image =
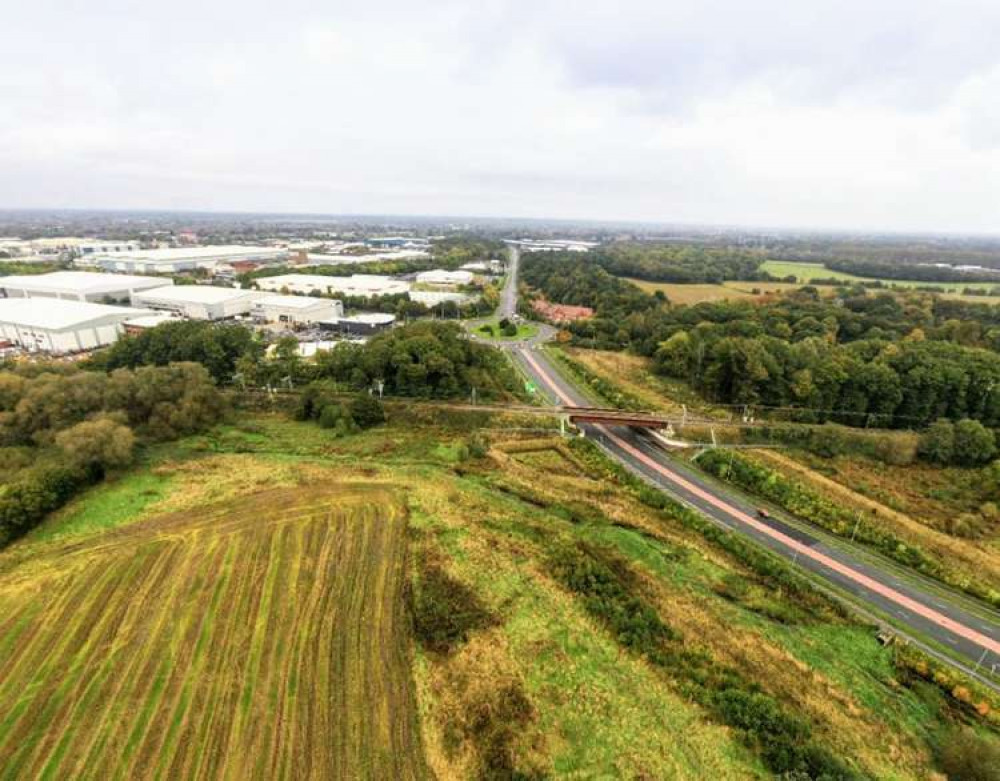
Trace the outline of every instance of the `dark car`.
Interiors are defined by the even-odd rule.
[[[770,514],[768,510],[764,508],[757,508],[757,516],[763,519],[767,519],[770,518]]]

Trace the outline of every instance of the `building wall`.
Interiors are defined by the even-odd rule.
[[[269,322],[312,323],[319,321],[338,318],[343,316],[343,304],[340,300],[316,299],[316,303],[307,308],[302,308],[277,305],[258,304],[252,310],[254,316]]]
[[[91,349],[115,343],[123,330],[120,323],[96,322],[92,324],[84,324],[72,329],[56,330],[21,326],[15,323],[0,323],[0,337],[19,345],[28,350],[65,354]]]

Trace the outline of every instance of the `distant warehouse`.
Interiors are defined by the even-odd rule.
[[[79,271],[58,271],[52,273],[33,275],[19,275],[0,277],[0,296],[10,298],[54,298],[102,303],[129,302],[134,293],[148,289],[172,285],[172,281],[160,278]]]
[[[331,276],[307,274],[287,274],[271,277],[264,277],[254,280],[261,290],[291,293],[305,295],[316,293],[369,298],[375,296],[399,295],[409,293],[410,283],[387,276],[377,275],[357,274],[349,276]]]
[[[436,269],[419,273],[416,276],[416,283],[437,286],[465,286],[471,284],[474,278],[474,274],[468,270],[449,271],[442,269]]]
[[[336,332],[348,335],[365,336],[371,335],[390,328],[396,320],[394,315],[386,313],[361,313],[348,317],[344,317],[320,323],[321,329]]]
[[[235,245],[220,246],[154,249],[135,252],[88,256],[87,261],[107,270],[134,273],[176,273],[201,269],[212,270],[220,265],[243,261],[253,261],[261,263],[281,262],[287,258],[287,250],[278,248]]]
[[[191,319],[208,320],[223,320],[250,313],[253,303],[261,294],[254,291],[232,288],[197,285],[177,285],[162,287],[137,293],[132,298],[133,305],[161,311],[168,311]]]
[[[308,296],[284,295],[265,295],[252,301],[251,314],[255,319],[270,322],[279,322],[293,324],[307,324],[339,318],[344,315],[343,301]]]
[[[114,343],[122,333],[125,321],[151,313],[147,310],[107,305],[76,300],[21,298],[0,299],[0,338],[6,339],[32,352],[45,352],[58,355],[88,350]]]

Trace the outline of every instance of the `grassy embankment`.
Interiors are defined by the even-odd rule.
[[[981,598],[1000,589],[1000,556],[997,551],[998,529],[996,518],[974,524],[975,535],[954,522],[965,514],[975,514],[988,499],[980,469],[945,468],[919,463],[898,467],[859,455],[824,458],[794,448],[778,452],[762,449],[748,454],[748,458],[782,474],[790,484],[799,484],[808,498],[801,506],[822,504],[837,508],[837,515],[855,517],[859,510],[864,521],[857,541],[884,548],[890,542],[906,547],[896,558],[927,559],[922,571]],[[642,403],[649,409],[678,410],[677,397],[690,401],[690,388],[652,374],[646,358],[613,352],[569,348],[565,351],[591,378],[589,385],[614,403],[617,389]],[[851,534],[852,525],[843,533],[843,518],[819,524],[838,528],[845,536]],[[698,442],[708,438],[700,430],[691,434]],[[699,415],[710,410],[701,407]],[[688,409],[698,409],[695,402]],[[739,435],[732,431],[727,438]]]
[[[147,463],[76,500],[0,556],[0,600],[5,631],[0,642],[1,765],[12,773],[147,777],[254,771],[277,777],[408,777],[430,768],[442,779],[517,772],[531,776],[762,777],[780,761],[765,723],[821,756],[840,758],[860,774],[883,778],[925,777],[937,734],[962,723],[984,724],[966,703],[915,677],[862,626],[845,619],[786,575],[679,520],[672,510],[646,506],[585,443],[568,447],[555,438],[522,440],[503,422],[494,423],[494,447],[485,458],[469,458],[468,416],[412,418],[402,409],[390,426],[336,439],[316,426],[268,416],[153,450]],[[402,572],[410,572],[418,647],[406,640]],[[595,577],[574,578],[577,565]]]

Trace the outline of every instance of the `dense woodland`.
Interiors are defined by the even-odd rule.
[[[648,295],[583,259],[548,255],[526,261],[522,280],[556,302],[595,306],[596,316],[568,326],[577,344],[608,349],[628,348],[654,359],[657,372],[682,379],[714,402],[794,409],[797,420],[816,422],[830,420],[858,426],[924,427],[938,419],[975,419],[992,428],[1000,425],[1000,312],[986,305],[970,305],[922,294],[871,294],[863,289],[841,288],[833,298],[823,298],[814,287],[768,302],[726,301],[674,307],[662,297]]]
[[[398,327],[364,342],[340,342],[332,350],[320,352],[313,363],[300,358],[296,338],[281,338],[268,355],[265,343],[239,324],[216,324],[200,321],[169,322],[118,341],[112,348],[96,355],[88,366],[103,371],[151,365],[161,367],[176,361],[193,361],[202,364],[219,384],[251,386],[301,386],[318,379],[339,383],[344,390],[366,391],[382,380],[384,393],[392,395],[443,398],[469,395],[474,387],[481,398],[502,398],[518,394],[521,385],[508,361],[494,348],[469,340],[456,322],[422,320]]]
[[[588,259],[613,275],[668,283],[715,283],[727,280],[756,280],[769,278],[767,274],[759,271],[759,267],[768,258],[763,252],[734,247],[686,244],[664,244],[622,243],[597,248],[588,255]]]

